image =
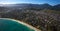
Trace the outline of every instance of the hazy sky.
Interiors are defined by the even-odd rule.
[[[0,0],[0,4],[10,4],[21,3],[29,3],[38,4],[47,3],[52,5],[59,4],[60,4],[60,0]]]

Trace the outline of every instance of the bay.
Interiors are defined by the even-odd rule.
[[[0,31],[35,31],[35,30],[28,27],[24,25],[14,21],[9,19],[0,19]],[[16,21],[17,21],[17,20],[16,19]]]

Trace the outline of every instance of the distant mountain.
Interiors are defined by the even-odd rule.
[[[39,6],[41,7],[39,8],[46,9],[50,9],[52,6],[48,4],[43,4]]]
[[[51,9],[55,10],[60,11],[60,4],[53,6],[53,8]]]
[[[52,6],[48,4],[14,4],[18,7],[16,8],[22,8],[33,9],[50,9]]]
[[[13,8],[17,9],[15,8],[27,9],[28,9],[31,10],[29,9],[34,10],[41,10],[45,9],[56,10],[60,11],[60,4],[53,6],[46,3],[47,4],[15,4],[3,5],[3,7]]]

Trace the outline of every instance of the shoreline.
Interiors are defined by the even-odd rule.
[[[7,18],[0,18],[0,19],[11,20],[12,20],[19,23],[28,27],[35,30],[36,31],[42,31],[28,24],[18,20]]]

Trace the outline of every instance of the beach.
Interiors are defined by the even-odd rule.
[[[27,23],[25,23],[18,20],[15,20],[15,19],[9,19],[9,18],[0,18],[0,20],[3,19],[3,20],[10,20],[16,22],[21,25],[22,24],[24,28],[24,26],[27,26],[25,28],[30,29],[30,31],[41,31],[41,30],[37,29],[35,27],[32,26],[27,24]],[[27,28],[28,26],[29,28]],[[0,22],[1,22],[1,21]]]

